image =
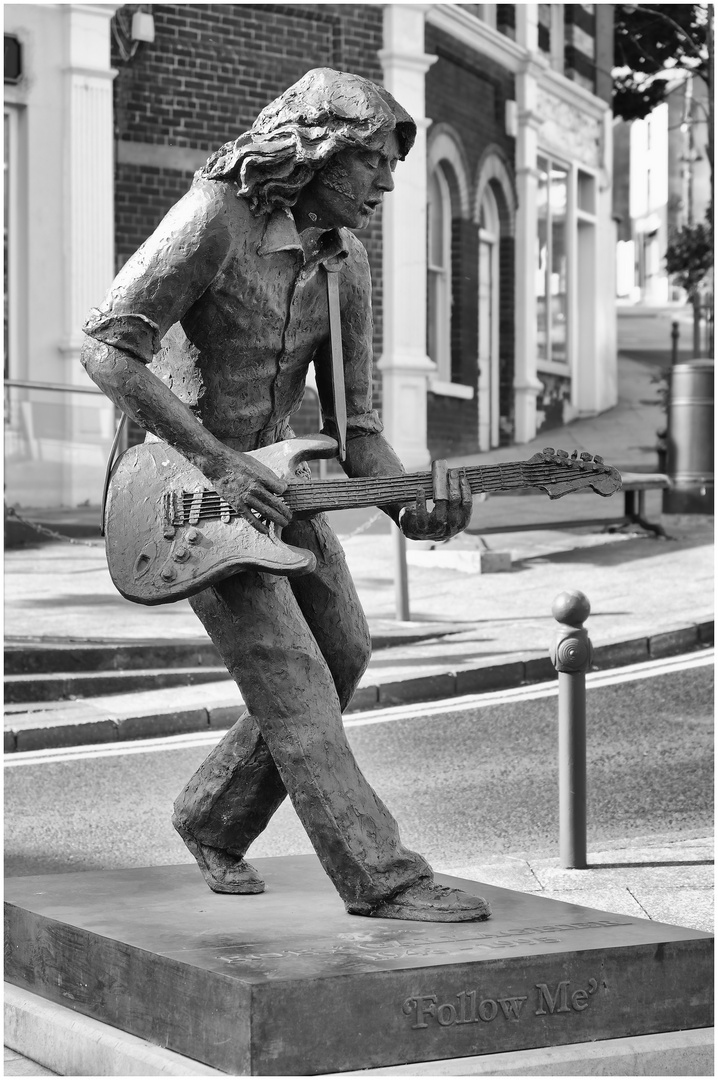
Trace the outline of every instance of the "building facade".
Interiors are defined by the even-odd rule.
[[[700,77],[683,76],[676,79],[663,101],[644,118],[631,121],[616,120],[614,126],[614,208],[618,225],[617,244],[617,296],[621,301],[651,305],[685,300],[684,292],[669,279],[664,260],[671,232],[685,225],[704,221],[711,201],[711,172],[708,148],[708,126],[707,87]]]
[[[527,441],[540,431],[611,407],[616,401],[614,230],[611,210],[612,130],[609,108],[613,5],[379,4],[167,4],[7,5],[4,32],[21,57],[15,81],[6,84],[6,440],[8,501],[30,506],[98,500],[95,473],[114,424],[114,410],[92,392],[78,361],[81,325],[88,309],[102,298],[113,275],[191,183],[193,173],[219,145],[246,129],[263,106],[312,66],[334,66],[382,82],[418,121],[417,145],[396,171],[396,190],[360,237],[368,249],[372,271],[375,329],[375,396],[389,436],[408,468],[423,468],[432,457],[464,454]],[[57,446],[44,436],[54,422]]]

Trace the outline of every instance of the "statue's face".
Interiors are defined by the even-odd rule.
[[[294,209],[295,219],[300,230],[308,227],[331,228],[348,227],[353,229],[366,227],[386,192],[394,190],[393,173],[400,156],[398,139],[395,132],[391,132],[380,147],[374,150],[348,150],[340,152],[324,167],[302,191]]]

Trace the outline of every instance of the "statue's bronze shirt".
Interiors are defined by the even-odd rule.
[[[339,273],[343,346],[349,435],[382,431],[381,422],[371,407],[372,349],[371,285],[367,254],[359,240],[347,229],[320,233],[317,253],[307,259],[290,210],[280,209],[265,215],[254,215],[232,183],[198,179],[118,274],[102,307],[94,310],[83,329],[88,335],[128,352],[147,364],[219,439],[241,440],[279,424],[301,405],[308,365],[314,361],[324,417],[332,417],[328,308],[325,271]]]

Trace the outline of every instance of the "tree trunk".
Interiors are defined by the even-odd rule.
[[[693,309],[693,358],[697,359],[701,357],[701,300],[700,295],[697,290],[692,293],[690,297]]]

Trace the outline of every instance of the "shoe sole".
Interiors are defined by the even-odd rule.
[[[412,908],[386,904],[367,912],[349,911],[350,914],[361,915],[378,918],[411,921],[440,922],[454,922],[485,921],[490,917],[491,911],[487,904],[485,911],[468,911],[448,912],[435,909],[423,911]]]
[[[245,885],[239,883],[235,885],[220,882],[214,875],[206,861],[203,853],[202,846],[182,825],[173,820],[172,824],[195,859],[205,881],[213,892],[222,894],[245,895],[260,894],[265,891],[265,883],[259,879]]]

